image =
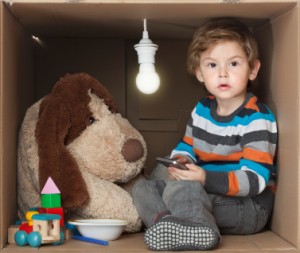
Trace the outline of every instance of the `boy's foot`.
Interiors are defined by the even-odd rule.
[[[210,228],[199,223],[192,222],[188,221],[172,216],[166,216],[156,223],[146,231],[144,239],[148,247],[153,250],[157,250],[161,251],[166,250],[205,250],[212,249],[216,247],[219,241],[219,237],[217,233]]]

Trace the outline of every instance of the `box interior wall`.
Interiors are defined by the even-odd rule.
[[[18,131],[26,110],[31,104],[48,93],[57,80],[67,72],[87,72],[99,79],[110,91],[115,99],[120,112],[142,133],[147,143],[149,155],[147,161],[146,173],[150,173],[157,155],[167,155],[181,137],[191,109],[205,91],[186,70],[185,63],[186,51],[194,29],[204,18],[212,16],[237,16],[253,27],[259,43],[262,67],[255,90],[260,98],[271,107],[277,116],[279,132],[279,143],[277,163],[278,169],[278,184],[271,230],[295,247],[299,248],[299,173],[299,44],[299,3],[295,1],[256,1],[252,0],[235,4],[201,1],[191,3],[183,2],[175,3],[160,1],[154,4],[148,4],[138,1],[134,4],[118,3],[110,4],[105,2],[100,5],[92,1],[88,3],[55,3],[41,4],[37,2],[16,1],[11,5],[1,2],[0,9],[1,58],[0,67],[0,120],[1,124],[0,139],[1,144],[0,167],[0,249],[7,244],[7,228],[16,218],[16,176]],[[134,80],[138,67],[136,54],[132,46],[140,40],[142,32],[142,19],[145,14],[148,19],[148,27],[150,38],[160,46],[156,56],[156,68],[162,79],[162,87],[156,95],[151,97],[140,94],[135,87]],[[32,39],[32,35],[40,36],[42,43],[38,43]],[[104,15],[99,21],[95,17],[97,11]],[[214,13],[217,4],[219,8]],[[77,24],[78,30],[74,28]]]

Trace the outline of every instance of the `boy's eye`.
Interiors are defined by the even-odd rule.
[[[216,64],[214,63],[208,63],[208,67],[213,68],[217,67],[216,66]]]
[[[230,66],[235,67],[239,65],[237,61],[234,61],[230,63]]]

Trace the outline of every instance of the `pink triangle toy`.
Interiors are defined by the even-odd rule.
[[[52,179],[53,178],[49,177],[46,183],[43,188],[41,193],[44,194],[59,194],[60,192],[56,185]]]

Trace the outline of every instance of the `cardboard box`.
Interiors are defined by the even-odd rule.
[[[112,93],[122,114],[128,118],[144,136],[148,144],[149,154],[146,171],[149,173],[154,164],[154,156],[167,154],[181,136],[184,130],[185,122],[194,104],[204,91],[193,78],[186,73],[185,66],[186,49],[194,30],[204,18],[216,16],[232,16],[239,17],[253,27],[258,39],[261,53],[262,66],[257,87],[257,94],[276,114],[279,126],[278,171],[278,187],[273,217],[270,230],[251,236],[225,236],[217,251],[232,252],[236,251],[253,252],[300,252],[299,148],[299,118],[300,108],[299,103],[300,21],[299,0],[160,0],[101,0],[11,0],[0,2],[0,120],[0,248],[5,252],[13,252],[20,249],[13,245],[7,245],[7,233],[9,225],[16,219],[16,158],[18,131],[26,110],[35,101],[49,92],[56,80],[67,72],[85,71],[99,79]],[[142,32],[142,18],[147,18],[150,37],[159,47],[156,60],[156,66],[162,80],[162,87],[155,96],[146,97],[138,93],[134,84],[134,77],[138,70],[137,58],[132,46],[140,40]],[[101,247],[102,252],[146,252],[142,233],[123,236],[106,247]],[[69,240],[62,247],[44,246],[40,249],[52,252],[56,250],[90,252],[99,250],[99,246],[86,243]],[[40,37],[39,43],[33,39],[32,35]]]

